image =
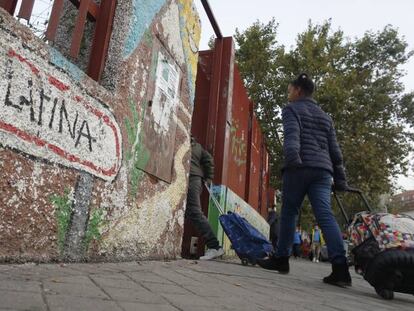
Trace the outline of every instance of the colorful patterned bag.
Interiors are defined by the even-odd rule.
[[[362,212],[355,215],[351,224],[348,228],[350,239],[354,246],[358,246],[370,238],[374,238],[378,244],[380,250],[395,248],[403,249],[414,248],[414,220],[411,216],[385,213],[374,213]]]

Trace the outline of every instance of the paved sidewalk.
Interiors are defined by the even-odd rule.
[[[150,311],[185,311],[246,310],[250,311],[261,310],[270,310],[341,311],[414,310],[414,296],[397,293],[394,301],[387,301],[380,299],[372,288],[358,276],[354,275],[354,287],[347,289],[343,289],[321,283],[321,277],[329,273],[330,267],[326,264],[317,264],[300,260],[293,260],[290,275],[281,275],[250,266],[246,267],[234,262],[207,262],[179,260],[168,262],[141,262],[94,264],[0,265],[0,310],[40,310],[51,311],[66,310],[133,311],[137,310]]]

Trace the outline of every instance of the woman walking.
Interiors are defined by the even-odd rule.
[[[314,90],[314,84],[307,74],[301,74],[288,86],[288,97],[289,103],[282,111],[284,138],[283,152],[284,156],[282,203],[278,246],[274,255],[266,259],[259,260],[258,264],[265,269],[276,270],[282,273],[289,273],[289,257],[291,253],[297,219],[305,194],[309,198],[317,222],[321,228],[327,244],[329,258],[332,265],[332,273],[322,280],[326,283],[343,286],[351,286],[351,281],[340,230],[331,208],[331,199],[332,181],[337,190],[346,190],[347,186],[343,165],[342,153],[337,142],[335,132],[331,118],[323,111],[312,97]]]

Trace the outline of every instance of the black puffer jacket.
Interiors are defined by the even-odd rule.
[[[190,175],[203,177],[203,179],[207,179],[212,180],[214,176],[214,162],[212,156],[197,142],[192,138],[191,143],[192,151],[191,160]]]
[[[346,183],[342,154],[339,146],[337,142],[335,130],[332,123],[332,119],[321,109],[313,99],[309,98],[303,98],[291,103],[283,109],[282,115],[284,134],[284,168],[301,167],[308,167],[319,168],[327,170],[333,174],[335,182],[337,185]]]

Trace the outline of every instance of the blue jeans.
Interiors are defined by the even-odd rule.
[[[345,252],[341,233],[338,225],[331,208],[331,198],[332,176],[328,171],[322,169],[312,168],[299,168],[295,169],[286,169],[283,174],[282,201],[282,205],[278,246],[275,255],[278,257],[282,257],[290,256],[293,242],[298,215],[305,196],[307,194],[311,203],[314,214],[318,223],[321,228],[327,245],[329,258],[332,264],[341,264],[346,263]]]

